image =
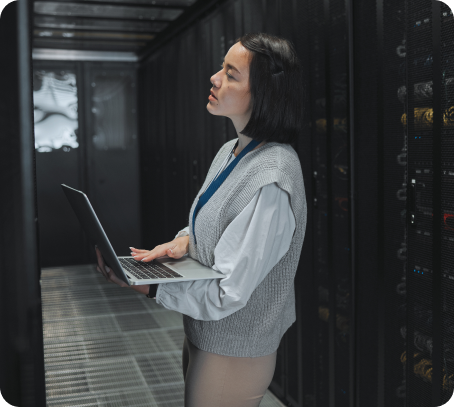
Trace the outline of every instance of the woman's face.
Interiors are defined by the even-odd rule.
[[[224,63],[222,69],[212,76],[210,80],[213,85],[212,91],[216,99],[211,96],[207,105],[207,109],[211,114],[229,117],[233,120],[244,119],[249,119],[252,108],[250,105],[251,99],[249,83],[249,73],[250,53],[240,42],[236,42],[229,50],[224,59]]]

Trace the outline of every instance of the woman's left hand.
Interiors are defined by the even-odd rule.
[[[103,274],[107,281],[114,283],[120,286],[121,287],[128,287],[128,284],[127,284],[116,276],[114,272],[106,265],[105,266],[104,260],[101,253],[99,249],[95,246],[96,253],[98,262],[97,271]]]

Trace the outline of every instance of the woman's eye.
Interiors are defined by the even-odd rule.
[[[226,75],[227,73],[228,77],[233,78],[227,71]],[[224,67],[222,63],[220,66],[223,70]]]

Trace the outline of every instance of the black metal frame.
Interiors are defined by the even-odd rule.
[[[384,98],[383,91],[384,81],[383,77],[384,65],[384,4],[383,0],[376,0],[377,8],[377,19],[376,23],[377,29],[377,49],[379,65],[377,71],[377,185],[378,195],[377,228],[378,241],[377,254],[377,279],[378,285],[377,289],[379,302],[377,311],[378,315],[378,374],[377,392],[378,398],[377,403],[378,407],[385,407],[384,393],[385,385],[384,381],[385,371],[385,251],[384,244],[386,235],[385,216],[385,202],[384,153],[384,142],[385,138],[384,127]]]
[[[442,128],[443,116],[441,99],[442,99],[441,41],[441,5],[439,1],[432,0],[432,36],[433,58],[433,147],[432,156],[433,182],[432,186],[433,190],[432,201],[433,212],[432,225],[433,238],[432,241],[432,287],[433,343],[433,350],[432,357],[433,365],[432,388],[432,406],[439,406],[447,401],[442,399],[443,378],[442,371],[443,347],[442,337],[442,313],[443,309],[442,298],[442,279],[444,278],[442,266],[442,235],[441,226],[443,221],[441,192],[442,190]],[[447,376],[449,372],[445,372]]]
[[[65,30],[56,28],[35,28],[33,33],[49,31],[61,33],[61,34],[69,32],[80,33],[94,34],[98,34],[99,38],[89,36],[85,37],[81,36],[69,37],[66,39],[80,40],[82,39],[87,42],[100,41],[98,40],[111,42],[120,41],[138,41],[140,40],[145,41],[148,39],[143,39],[139,37],[133,37],[136,36],[141,36],[145,35],[154,36],[155,33],[145,33],[129,31],[124,31],[120,33],[116,32],[114,34],[125,35],[130,35],[131,38],[124,37],[110,38],[101,36],[106,35],[112,34],[112,31],[100,31],[84,29],[69,29]],[[38,39],[44,38],[49,39],[59,39],[64,37],[55,35],[57,36],[34,37]]]
[[[84,1],[84,4],[96,6],[96,5],[105,6],[112,6],[110,5],[116,6],[129,7],[133,8],[136,7],[154,9],[184,9],[188,6],[182,5],[176,5],[156,4],[152,4],[144,2],[143,3],[137,2],[131,1],[133,2],[122,1],[116,2],[118,1],[110,1],[91,0],[87,1]],[[59,0],[60,3],[77,3],[77,1],[73,0]],[[40,0],[38,1],[46,2],[46,0]]]
[[[3,149],[2,189],[5,189],[1,206],[2,224],[2,252],[0,297],[2,301],[1,322],[2,326],[0,376],[3,397],[11,404],[24,406],[45,405],[46,400],[45,389],[43,338],[38,240],[38,213],[37,209],[32,92],[31,59],[31,26],[29,22],[31,14],[31,4],[27,1],[9,3],[2,12],[1,26],[0,51],[2,55],[1,81],[2,95],[8,95],[8,100],[2,99],[0,117],[2,124],[2,136],[4,145],[10,145],[10,149]],[[5,140],[13,136],[13,140]]]

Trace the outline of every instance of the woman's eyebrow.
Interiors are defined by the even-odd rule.
[[[240,74],[241,74],[239,70],[232,65],[228,63],[226,65],[227,67],[235,70]],[[223,64],[225,63],[225,59],[224,57]]]

